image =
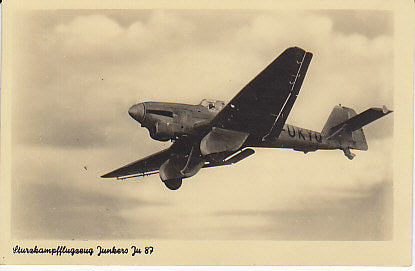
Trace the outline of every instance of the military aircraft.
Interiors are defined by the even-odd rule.
[[[313,54],[295,46],[287,49],[251,81],[227,104],[221,101],[202,100],[201,104],[195,105],[173,103],[145,102],[134,105],[129,109],[129,115],[149,131],[150,137],[156,140],[174,142],[169,148],[138,160],[106,174],[100,177],[122,179],[145,176],[158,173],[161,179],[169,189],[176,190],[181,187],[183,179],[191,177],[204,168],[235,164],[253,154],[255,147],[276,148],[287,148],[306,153],[322,149],[341,149],[347,158],[351,159],[355,156],[349,149],[367,150],[368,148],[362,127],[392,112],[386,108],[371,108],[359,114],[352,109],[340,105],[335,106],[321,132],[301,128],[285,123],[297,97]]]

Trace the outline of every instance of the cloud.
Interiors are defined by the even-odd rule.
[[[145,219],[128,219],[121,214],[124,210],[134,208],[144,208],[149,205],[156,204],[134,198],[114,196],[90,189],[74,186],[69,184],[65,185],[59,184],[63,181],[70,183],[70,179],[56,181],[56,183],[26,182],[22,183],[15,179],[15,184],[19,183],[19,193],[14,194],[12,203],[14,208],[12,223],[13,235],[21,238],[48,239],[67,239],[84,240],[109,239],[137,238],[148,238],[154,236],[154,227]]]
[[[254,220],[262,220],[259,226],[245,225],[239,223],[237,228],[233,227],[228,228],[229,236],[245,236],[249,239],[297,240],[360,240],[391,240],[392,236],[392,187],[391,182],[382,182],[365,188],[346,190],[335,189],[328,191],[332,198],[322,196],[305,198],[301,200],[301,206],[284,209],[249,211],[240,210],[222,211],[216,213],[225,219],[230,218],[243,221],[242,217],[248,217]]]
[[[19,188],[13,189],[16,236],[46,238],[120,238],[141,237],[199,239],[216,238],[220,239],[263,238],[261,231],[277,240],[303,238],[363,238],[362,234],[373,228],[373,239],[384,239],[388,234],[373,226],[380,221],[369,218],[369,209],[365,209],[363,228],[347,235],[340,224],[351,219],[364,201],[371,207],[377,194],[381,199],[383,191],[374,188],[385,179],[392,180],[392,139],[393,113],[365,128],[370,151],[361,153],[352,161],[346,160],[340,151],[321,151],[305,155],[291,150],[257,150],[255,155],[233,166],[202,170],[197,176],[185,180],[182,189],[173,193],[165,188],[157,175],[129,182],[102,181],[99,176],[116,168],[167,147],[169,143],[151,141],[146,130],[128,116],[127,109],[136,102],[155,101],[197,103],[204,97],[228,100],[287,47],[297,45],[313,52],[314,56],[300,94],[288,120],[292,124],[320,131],[334,105],[341,103],[360,112],[372,106],[388,105],[393,110],[393,38],[388,30],[368,33],[357,28],[342,30],[337,21],[324,12],[242,11],[114,11],[36,11],[23,18],[33,23],[21,24],[16,47],[19,53],[15,58],[13,88],[13,148],[14,182]],[[324,197],[329,208],[314,205],[314,209],[306,209],[299,202],[315,200]],[[333,231],[325,235],[321,230],[323,221],[339,228],[338,235]],[[277,216],[282,219],[281,234],[271,232]],[[137,233],[134,229],[135,223],[148,223],[152,228]],[[229,216],[217,215],[224,209],[252,215]],[[243,232],[231,232],[236,220],[245,227]],[[296,218],[301,220],[293,231],[289,231],[288,226]],[[326,188],[353,191],[343,196]],[[357,13],[343,12],[344,21]],[[83,221],[90,223],[93,227],[77,224]],[[107,224],[95,232],[90,229]],[[63,204],[59,199],[60,194],[68,204]],[[255,219],[254,212],[260,213],[260,219]],[[299,233],[302,227],[309,235]],[[77,229],[77,234],[72,233],[70,227]],[[346,213],[344,220],[337,214]],[[35,214],[32,222],[25,222]]]
[[[328,17],[333,21],[333,30],[346,34],[350,34],[354,33],[359,34],[366,36],[370,38],[374,38],[381,35],[385,35],[389,36],[393,34],[393,14],[391,11],[381,10],[376,11],[370,10],[331,10],[329,11],[320,11],[319,13],[324,15]]]
[[[22,127],[29,127],[33,130],[57,130],[50,144],[56,144],[62,136],[62,144],[70,143],[60,126],[53,127],[53,123],[65,125],[73,132],[78,126],[92,136],[81,146],[87,145],[95,137],[95,146],[105,146],[105,131],[119,120],[125,118],[123,129],[128,129],[127,109],[132,103],[145,100],[154,100],[196,103],[206,96],[226,100],[230,99],[280,52],[289,46],[299,45],[313,52],[314,57],[302,90],[289,120],[298,125],[320,130],[332,106],[341,103],[361,111],[369,106],[386,104],[393,109],[392,46],[392,37],[388,35],[365,36],[359,31],[345,33],[337,31],[330,15],[310,12],[289,13],[285,12],[259,12],[255,13],[198,11],[179,12],[153,11],[145,16],[141,14],[127,25],[119,23],[119,16],[98,14],[81,15],[55,25],[30,31],[38,35],[25,35],[26,44],[31,44],[31,48],[22,48],[26,53],[24,60],[25,64],[18,67],[24,75],[19,82],[22,94],[17,99],[19,107],[28,107],[34,118],[22,122]],[[41,97],[44,102],[30,103]],[[44,94],[37,97],[30,93]],[[44,127],[48,121],[51,128]],[[124,137],[120,132],[116,137]]]
[[[287,151],[267,150],[258,150],[255,156],[233,166],[202,170],[195,178],[186,179],[181,190],[173,192],[167,190],[157,176],[125,181],[103,180],[99,178],[111,164],[119,166],[120,158],[108,150],[97,152],[51,148],[47,151],[44,147],[26,148],[14,156],[19,158],[13,162],[13,236],[22,238],[103,239],[121,238],[208,239],[228,240],[237,239],[259,239],[284,240],[303,238],[328,240],[332,238],[363,238],[361,233],[375,230],[368,238],[379,239],[387,237],[388,232],[387,223],[390,219],[390,212],[386,208],[392,195],[389,182],[380,181],[390,177],[385,162],[380,159],[377,148],[366,157],[361,153],[355,158],[358,163],[347,161],[339,151],[328,157],[322,153],[317,157]],[[360,229],[347,235],[341,222],[347,222],[355,213],[360,213],[361,222]],[[330,216],[333,221],[324,233],[321,228],[322,224]],[[314,170],[326,164],[331,159],[333,170]],[[296,224],[296,231],[289,231],[294,217],[304,222]],[[378,160],[368,165],[358,162],[368,160]],[[295,232],[303,228],[303,232],[295,238]],[[122,159],[128,161],[130,154],[125,154]],[[376,217],[380,214],[383,218],[373,219],[372,212]],[[240,231],[233,229],[236,222]],[[300,164],[303,171],[297,170]],[[100,222],[107,226],[99,226]]]
[[[82,16],[78,17],[73,20],[68,24],[61,24],[56,26],[55,30],[58,35],[65,35],[66,40],[64,41],[68,42],[70,47],[72,47],[80,43],[84,49],[95,48],[102,45],[110,40],[115,40],[123,31],[122,27],[112,20],[104,16],[96,15],[90,16]]]
[[[132,23],[127,27],[120,26],[117,21],[103,15],[96,15],[80,16],[75,18],[67,24],[60,24],[55,27],[52,32],[58,42],[56,46],[61,47],[64,54],[73,55],[82,57],[86,56],[91,57],[108,58],[112,60],[116,57],[130,58],[143,57],[150,52],[153,54],[173,49],[181,44],[177,43],[178,41],[189,40],[194,28],[190,22],[184,20],[179,17],[164,11],[156,11],[151,14],[147,21],[136,21]]]

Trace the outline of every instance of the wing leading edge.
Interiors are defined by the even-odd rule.
[[[268,137],[278,137],[301,88],[306,72],[312,58],[312,53],[304,51],[303,49],[296,47],[292,47],[287,49],[241,90],[218,114],[212,122],[212,126],[248,133],[252,136],[258,137],[264,140]]]
[[[133,162],[113,171],[112,171],[100,177],[107,178],[122,177],[130,175],[149,172],[159,170],[160,166],[168,159],[171,153],[171,148],[166,149]]]

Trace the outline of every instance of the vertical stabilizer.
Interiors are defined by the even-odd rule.
[[[326,123],[321,132],[322,136],[326,137],[330,136],[331,132],[331,129],[344,122],[352,117],[356,115],[356,113],[353,109],[341,106],[342,105],[336,105],[333,109]]]
[[[351,119],[357,115],[353,109],[339,105],[334,107],[321,133],[323,137],[329,140],[337,141],[339,148],[343,150],[345,154],[349,159],[353,159],[354,155],[350,151],[350,149],[367,150],[368,147],[364,133],[362,127],[355,130],[349,130],[345,124]]]
[[[350,149],[367,150],[368,148],[366,140],[363,132],[362,127],[392,112],[384,106],[381,108],[372,107],[357,115],[353,109],[338,105],[340,106],[335,106],[328,119],[321,133],[325,140],[329,140],[334,141],[350,160],[355,156],[350,151]]]

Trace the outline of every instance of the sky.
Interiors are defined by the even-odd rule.
[[[321,151],[305,154],[291,150],[257,149],[256,154],[233,166],[202,170],[192,178],[186,179],[178,191],[169,191],[156,175],[144,178],[121,181],[99,178],[104,174],[123,165],[168,147],[169,143],[156,142],[127,113],[129,107],[137,102],[154,101],[197,104],[204,98],[228,101],[248,82],[289,46],[299,46],[314,54],[300,93],[286,123],[320,131],[334,106],[340,103],[360,112],[370,107],[386,105],[393,110],[393,16],[387,11],[317,10],[313,11],[215,10],[49,10],[45,11],[21,11],[16,17],[14,41],[12,120],[12,235],[19,238],[85,240],[109,239],[310,240],[390,240],[392,236],[393,173],[392,169],[393,113],[364,128],[370,151],[356,151],[357,156],[351,162],[339,151]]]

